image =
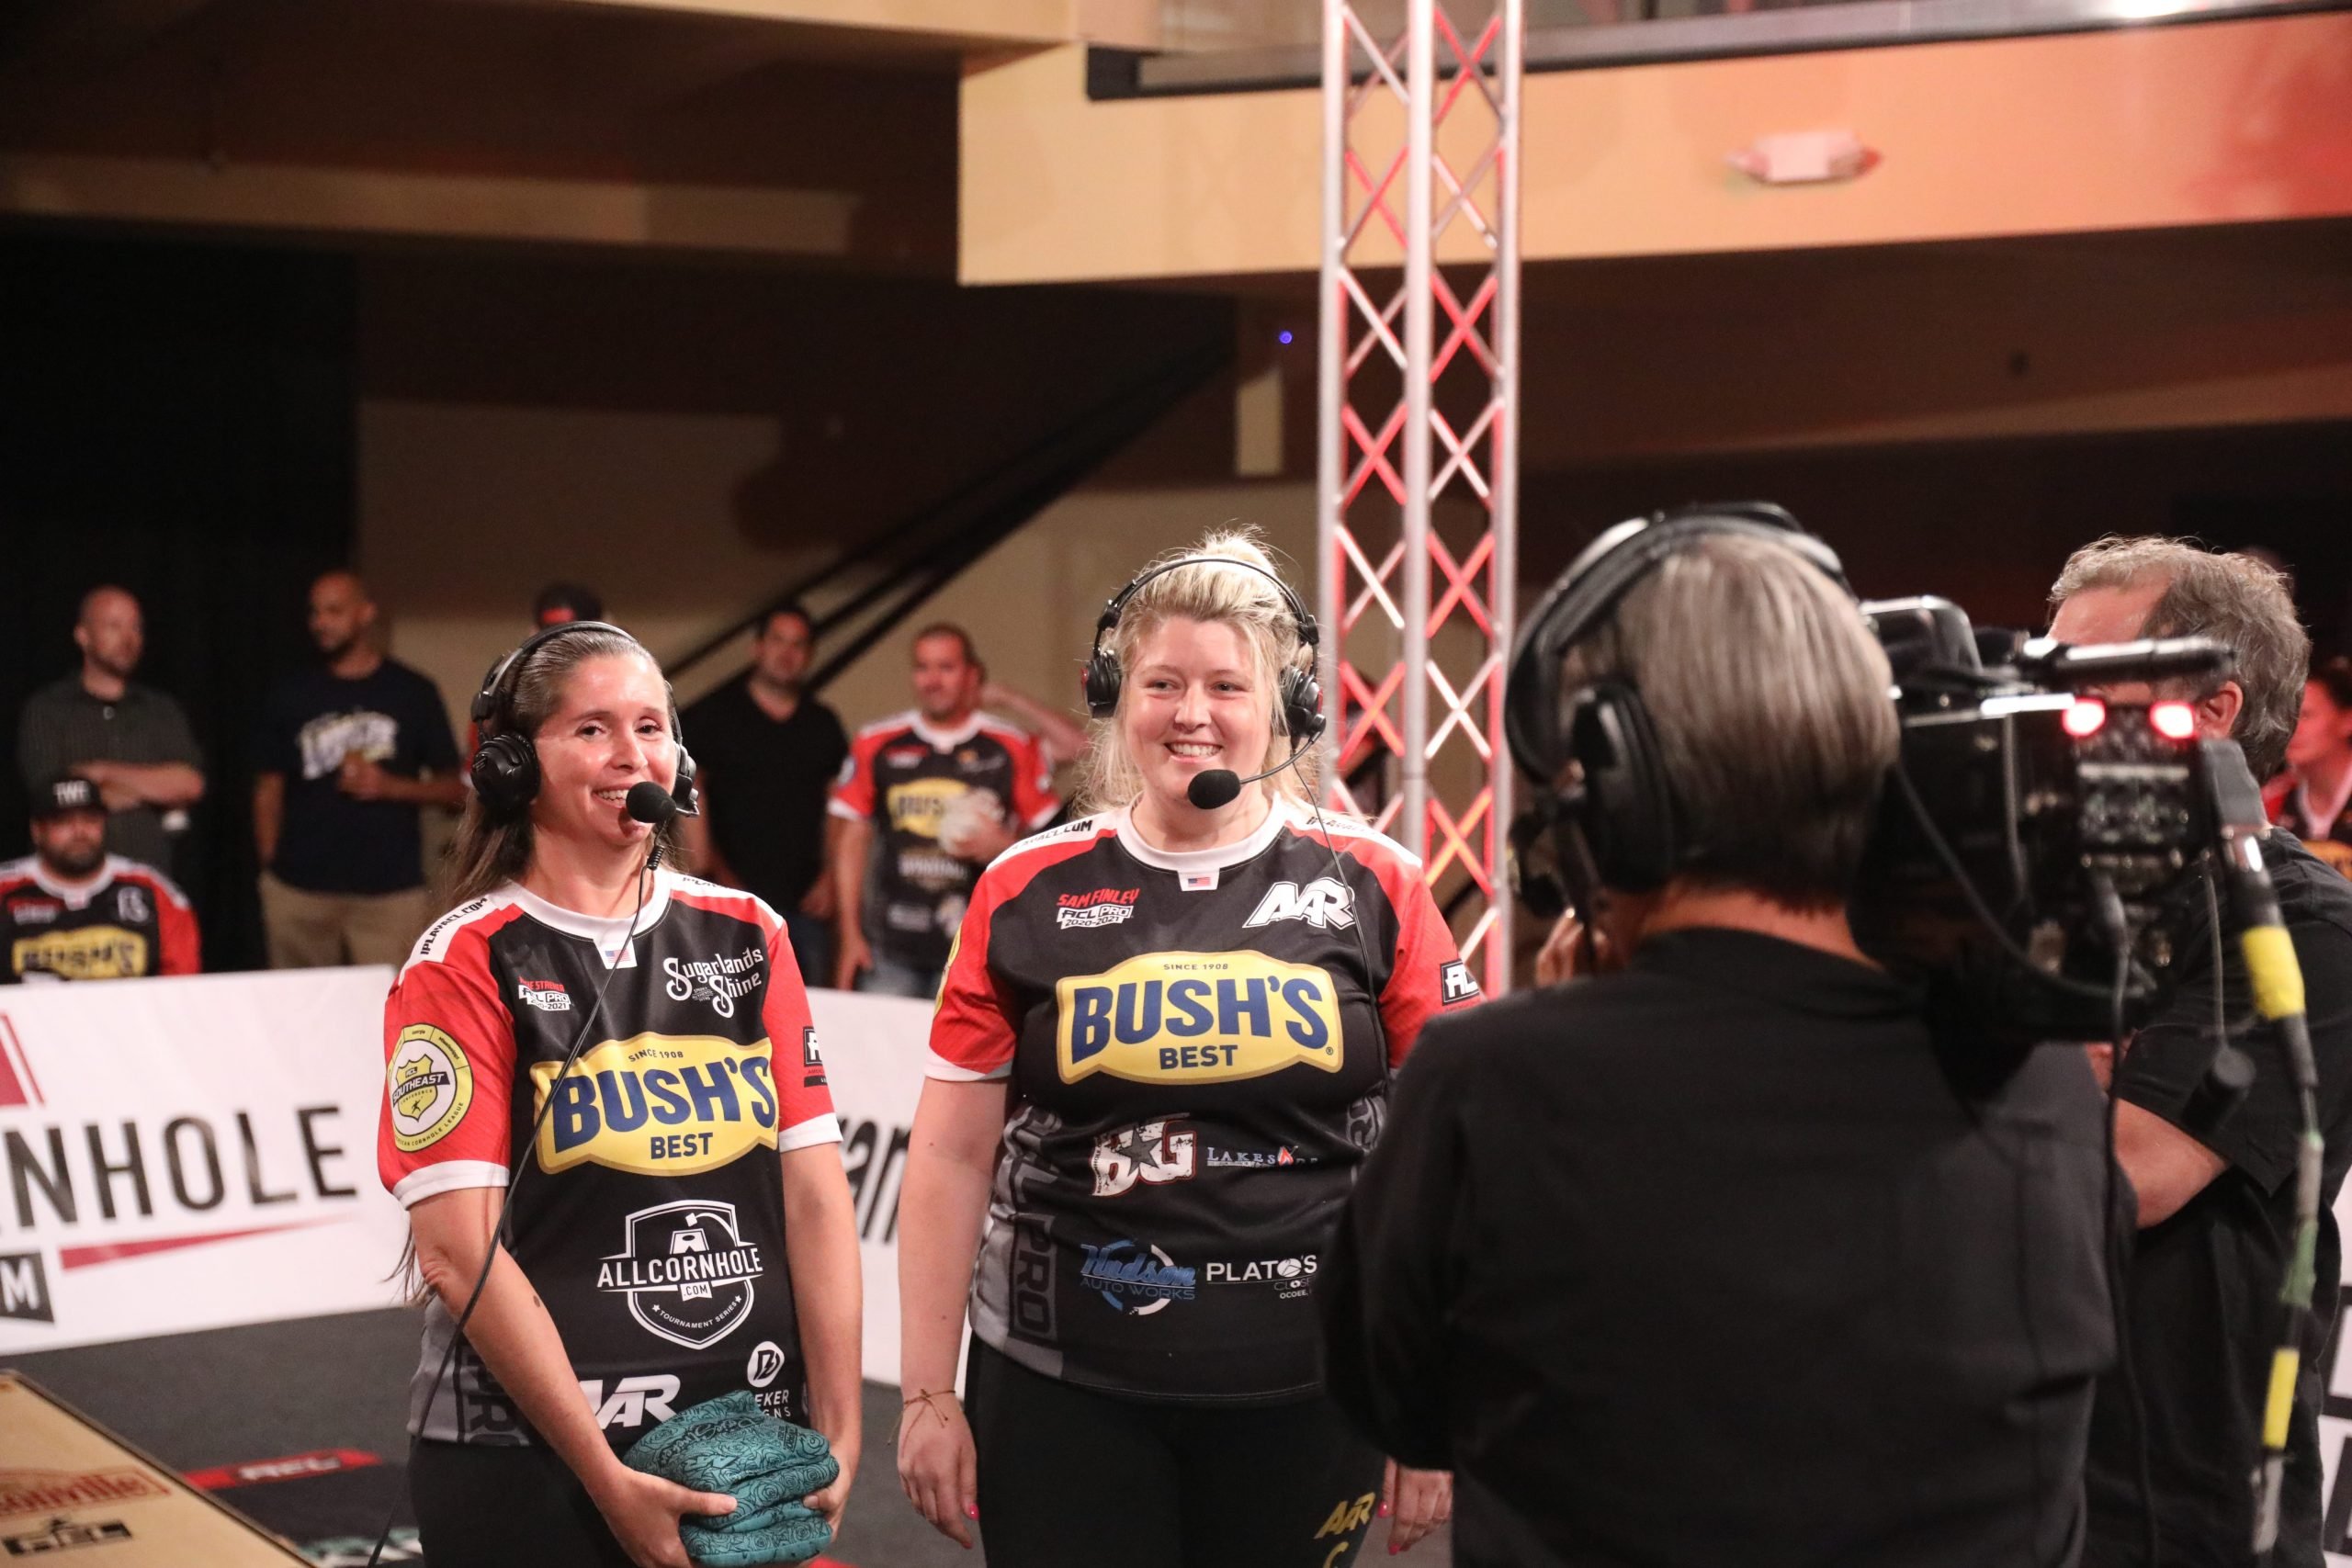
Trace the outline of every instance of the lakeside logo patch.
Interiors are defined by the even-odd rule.
[[[922,778],[888,786],[885,799],[892,829],[931,839],[937,839],[940,822],[950,803],[969,792],[971,785],[954,778]]]
[[[410,1024],[401,1032],[388,1063],[388,1088],[396,1148],[404,1153],[415,1153],[439,1141],[461,1122],[471,1100],[472,1086],[470,1066],[462,1049],[451,1036],[430,1024]]]
[[[1057,981],[1057,1066],[1061,1080],[1071,1084],[1097,1072],[1145,1083],[1214,1083],[1257,1077],[1299,1063],[1337,1073],[1343,1058],[1334,984],[1323,969],[1246,951],[1212,953],[1176,952],[1141,954],[1101,974]]]
[[[778,1104],[773,1083],[768,1039],[748,1044],[712,1037],[646,1033],[584,1051],[560,1086],[537,1146],[540,1167],[554,1174],[588,1161],[613,1169],[650,1175],[690,1175],[722,1167],[757,1147],[775,1147]],[[541,1061],[531,1066],[535,1114],[546,1100],[559,1064]]]
[[[20,975],[40,972],[73,980],[135,977],[148,973],[148,942],[144,936],[114,925],[89,925],[20,938],[13,943],[12,959],[15,972]]]

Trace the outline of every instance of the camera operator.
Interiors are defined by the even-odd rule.
[[[2253,1057],[2256,1077],[2243,1104],[2213,1126],[2189,1110],[2214,1051],[2215,970],[2200,888],[2173,998],[2114,1064],[2118,1156],[2137,1194],[2139,1232],[2127,1290],[2133,1364],[2146,1410],[2150,1486],[2165,1564],[2241,1563],[2249,1561],[2264,1392],[2279,1328],[2278,1294],[2292,1253],[2295,1157],[2302,1125],[2280,1041],[2267,1024],[2232,1038]],[[2052,589],[2052,637],[2075,644],[2184,635],[2211,637],[2235,652],[2236,676],[2205,691],[2110,690],[2114,701],[2190,698],[2201,734],[2237,739],[2257,780],[2278,771],[2303,694],[2310,647],[2280,573],[2245,555],[2212,553],[2179,540],[2104,538],[2071,557]],[[2313,1322],[2291,1417],[2277,1564],[2321,1563],[2322,1477],[2316,1422],[2324,1372],[2322,1358],[2342,1262],[2332,1207],[2352,1153],[2352,888],[2280,829],[2262,846],[2305,984],[2325,1147]],[[2140,1563],[2144,1554],[2137,1434],[2126,1393],[2110,1379],[2098,1393],[2087,1466],[2092,1528],[2086,1564]],[[2251,992],[2233,940],[2220,976],[2230,1029],[2245,1028]]]
[[[1574,980],[1431,1024],[1400,1077],[1387,1130],[1352,1193],[1322,1277],[1332,1393],[1399,1462],[1456,1472],[1456,1563],[1718,1565],[1836,1562],[2069,1564],[2083,1540],[2081,1468],[2095,1379],[2113,1352],[2100,1247],[2105,1178],[2098,1096],[2080,1052],[2041,1049],[1993,1088],[1963,1092],[1930,1036],[1918,995],[1862,956],[1845,908],[1898,737],[1888,663],[1851,602],[1833,555],[1775,509],[1745,506],[1620,526],[1581,556],[1529,623],[1506,697],[1514,754],[1560,815],[1555,847],[1605,937]]]

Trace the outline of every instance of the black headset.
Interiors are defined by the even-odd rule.
[[[602,621],[571,621],[542,628],[492,666],[470,706],[470,716],[479,730],[478,745],[470,764],[470,775],[477,796],[495,815],[513,815],[526,807],[541,788],[542,773],[533,737],[521,733],[512,708],[514,687],[530,657],[543,645],[570,634],[591,631],[616,634],[642,650],[642,645],[622,627]],[[681,815],[698,816],[695,762],[684,747],[677,711],[673,703],[670,716],[677,757],[672,795]]]
[[[1616,524],[1584,549],[1549,589],[1521,631],[1509,673],[1504,704],[1505,738],[1513,759],[1534,784],[1533,804],[1510,828],[1514,878],[1521,897],[1539,916],[1554,918],[1569,905],[1568,892],[1555,876],[1535,874],[1524,862],[1547,833],[1556,863],[1571,884],[1589,879],[1625,892],[1652,892],[1671,878],[1689,851],[1689,829],[1663,766],[1653,721],[1638,691],[1623,681],[1604,682],[1581,689],[1563,714],[1561,683],[1563,658],[1604,622],[1632,588],[1665,559],[1700,538],[1734,536],[1767,539],[1794,551],[1851,596],[1841,564],[1832,549],[1776,504],[1750,502],[1691,505]],[[1571,761],[1578,764],[1578,777],[1564,787],[1557,782]]]
[[[1240,568],[1266,578],[1278,591],[1292,620],[1298,643],[1309,656],[1303,668],[1295,664],[1280,671],[1277,702],[1295,753],[1316,742],[1327,726],[1314,656],[1319,642],[1319,629],[1315,617],[1306,612],[1293,589],[1273,572],[1250,561],[1225,556],[1191,556],[1153,567],[1133,579],[1109,601],[1097,624],[1082,682],[1091,717],[1111,719],[1116,712],[1125,676],[1114,650],[1104,649],[1103,639],[1115,629],[1130,599],[1147,583],[1170,571],[1194,565]]]

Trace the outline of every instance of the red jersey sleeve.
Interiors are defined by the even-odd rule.
[[[157,910],[161,951],[158,973],[164,976],[198,974],[201,972],[199,928],[189,899],[174,883],[158,873],[141,877],[149,885]]]
[[[1381,994],[1381,1009],[1391,1066],[1401,1066],[1429,1019],[1443,1009],[1473,1005],[1481,992],[1461,953],[1417,863],[1404,863],[1395,875],[1384,866],[1381,877],[1398,915],[1399,930],[1395,964]]]
[[[831,789],[829,803],[830,814],[854,820],[869,820],[874,813],[876,799],[873,764],[886,737],[878,734],[861,733],[852,739],[850,748]]]
[[[987,966],[992,918],[1002,897],[1001,873],[993,868],[981,876],[960,926],[946,966],[932,1029],[926,1076],[956,1082],[1008,1077],[1017,1040],[1012,1010]]]
[[[782,920],[775,919],[767,933],[769,973],[762,1017],[771,1043],[771,1066],[778,1099],[777,1145],[779,1153],[842,1139],[801,974]]]
[[[1011,747],[1013,763],[1013,816],[1022,826],[1032,831],[1044,828],[1060,810],[1062,803],[1052,788],[1052,765],[1039,739],[1025,734]]]
[[[471,931],[458,933],[448,957],[412,959],[388,997],[385,1012],[386,1096],[379,1125],[379,1163],[382,1182],[405,1207],[445,1190],[507,1185],[511,1146],[509,1107],[514,1072],[514,1039],[511,1016],[495,994],[488,966],[486,935]]]

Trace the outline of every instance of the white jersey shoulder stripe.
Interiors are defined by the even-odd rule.
[[[1303,804],[1294,807],[1291,819],[1294,828],[1303,833],[1324,829],[1335,847],[1345,840],[1375,847],[1406,866],[1417,871],[1422,869],[1423,862],[1395,840],[1356,818],[1327,810],[1322,812],[1319,823],[1314,810]]]
[[[136,874],[149,882],[176,908],[185,910],[192,907],[186,894],[164,873],[151,865],[112,854],[106,857],[106,872],[108,879],[119,879],[127,874]]]
[[[916,710],[909,709],[874,721],[861,727],[855,733],[860,739],[896,730],[911,729],[920,716]]]
[[[750,904],[769,926],[780,929],[785,923],[775,910],[762,898],[747,890],[716,883],[695,875],[671,872],[673,893],[701,896]]]
[[[518,889],[510,884],[453,908],[428,926],[417,941],[401,972],[403,978],[409,969],[421,963],[439,963],[447,961],[458,938],[472,924],[516,904]]]
[[[1038,850],[1094,838],[1114,832],[1115,825],[1108,814],[1097,814],[1034,834],[1018,840],[999,854],[983,872],[992,872]]]

